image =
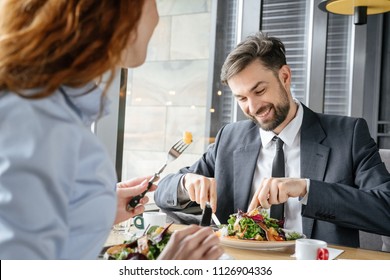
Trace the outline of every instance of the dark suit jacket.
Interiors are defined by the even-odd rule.
[[[390,235],[390,176],[384,164],[381,160],[376,144],[370,136],[366,121],[360,118],[356,118],[318,114],[303,106],[304,110],[303,122],[301,128],[301,178],[310,178],[310,188],[307,205],[302,207],[303,225],[304,234],[309,238],[321,239],[333,244],[359,247],[359,229],[384,235]],[[261,143],[258,127],[250,120],[229,124],[222,128],[217,135],[215,144],[211,145],[203,157],[190,167],[181,169],[178,174],[171,174],[162,179],[155,194],[155,200],[158,206],[164,209],[175,210],[181,209],[180,204],[177,200],[177,187],[183,174],[189,172],[216,178],[218,197],[216,214],[224,224],[230,215],[240,209],[246,211],[251,199],[250,190]]]

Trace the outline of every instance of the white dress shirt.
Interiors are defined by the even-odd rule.
[[[298,106],[298,109],[295,118],[277,135],[285,143],[283,147],[285,160],[285,177],[300,178],[300,139],[301,141],[300,132],[303,116],[303,109],[299,101],[295,100]],[[275,154],[275,141],[272,141],[273,137],[276,136],[275,132],[259,129],[262,144],[259,155],[252,183],[251,198],[259,186],[260,186],[263,179],[271,177],[272,169],[272,164]],[[299,198],[289,198],[284,207],[285,215],[285,228],[291,230],[302,232],[302,228],[301,205],[303,201],[299,201]]]

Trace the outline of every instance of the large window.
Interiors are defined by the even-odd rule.
[[[306,96],[305,87],[306,89],[307,65],[307,47],[308,41],[307,39],[309,19],[309,1],[301,0],[290,1],[286,0],[264,0],[262,7],[261,25],[260,29],[270,35],[280,38],[285,45],[286,49],[287,64],[291,67],[292,75],[291,89],[293,96],[302,102],[305,102]]]
[[[166,172],[172,172],[183,166],[189,165],[198,159],[223,125],[233,120],[232,108],[234,101],[228,88],[221,86],[219,78],[221,67],[227,55],[237,42],[238,1],[213,0],[157,0],[160,20],[150,43],[146,63],[140,67],[127,72],[126,79],[122,76],[122,82],[127,81],[123,143],[122,158],[122,167],[120,171],[122,180],[145,174],[153,174],[165,162],[167,150],[182,136],[184,131],[192,131],[194,138],[194,142],[179,159],[168,166]],[[310,5],[310,1],[300,0],[291,1],[285,0],[264,0],[261,5],[259,30],[280,38],[285,44],[287,60],[293,72],[291,89],[294,97],[305,103],[307,96],[306,87],[308,70],[310,9],[317,8]],[[345,114],[348,110],[348,61],[345,56],[348,52],[348,36],[350,28],[346,17],[331,16],[329,20],[326,67],[326,80],[324,102],[325,112]],[[253,33],[257,31],[254,26]]]
[[[383,30],[382,53],[382,64],[380,67],[380,71],[382,74],[380,78],[380,93],[378,119],[378,144],[380,148],[385,148],[390,149],[390,109],[389,111],[390,103],[390,42],[390,28],[386,28]],[[388,27],[390,26],[390,11],[384,15],[383,22],[383,26]]]
[[[210,87],[214,80],[214,49],[217,8],[216,1],[204,0],[181,1],[177,0],[157,0],[160,20],[149,45],[149,50],[146,63],[140,67],[132,70],[128,69],[127,81],[124,132],[123,155],[121,174],[121,180],[156,172],[165,161],[167,152],[172,145],[182,137],[184,131],[192,132],[194,141],[181,157],[169,165],[163,175],[177,170],[183,166],[190,165],[201,156],[210,141],[210,125],[212,121],[212,114],[219,113],[219,108],[213,108],[212,97],[224,99],[219,92]],[[229,24],[223,28],[229,30],[225,36],[230,36],[233,31]],[[225,6],[228,10],[231,5]],[[231,3],[237,1],[227,1]]]
[[[310,31],[316,23],[316,18],[311,19],[311,15],[318,7],[309,1],[301,0],[290,1],[284,0],[264,0],[262,5],[261,30],[282,39],[286,47],[287,62],[290,66],[292,70],[292,81],[291,90],[294,97],[304,103],[312,97],[311,94],[319,96],[322,106],[316,106],[316,111],[333,114],[346,115],[350,115],[351,93],[351,53],[352,31],[351,18],[339,15],[329,14],[327,23],[327,27],[324,33],[326,39],[322,45],[315,41],[310,41]],[[308,56],[320,53],[319,49],[323,49],[325,64],[325,69],[320,69],[314,64],[309,70]],[[319,86],[320,92],[307,92],[308,87],[307,83],[318,83],[310,75],[316,76],[318,71],[323,72],[324,85]],[[321,58],[315,57],[311,57],[312,60],[321,60]],[[310,52],[310,48],[315,51]]]
[[[324,113],[343,115],[349,115],[350,113],[351,63],[350,62],[352,53],[351,51],[352,29],[351,18],[349,17],[332,14],[329,14],[328,23],[328,30],[326,54],[325,83]]]
[[[121,105],[119,115],[119,136],[111,132],[117,124],[98,125],[97,133],[102,138],[111,136],[116,145],[114,160],[117,164],[117,171],[121,180],[155,173],[165,161],[167,151],[182,135],[184,131],[192,131],[194,141],[181,157],[170,164],[162,176],[170,172],[175,172],[181,167],[190,165],[200,157],[223,125],[242,117],[237,114],[234,100],[229,89],[220,84],[220,69],[227,55],[240,39],[243,33],[254,33],[259,30],[280,38],[286,45],[287,62],[292,70],[292,81],[291,88],[293,96],[318,112],[346,115],[351,113],[353,66],[357,65],[354,59],[354,27],[349,16],[326,14],[318,10],[317,5],[321,0],[308,1],[304,0],[264,0],[259,2],[255,0],[157,0],[160,17],[160,21],[149,46],[147,61],[142,67],[122,71]],[[388,114],[383,103],[380,112],[381,128],[378,135],[383,137],[383,147],[388,137]],[[258,21],[243,16],[250,8],[258,12]],[[386,79],[382,78],[382,87],[387,91]],[[247,21],[240,27],[240,14]],[[385,103],[389,100],[383,95],[381,101]]]

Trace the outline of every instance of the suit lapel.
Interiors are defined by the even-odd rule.
[[[328,160],[329,148],[317,143],[301,139],[301,177],[306,178],[318,180],[323,181]]]
[[[254,173],[257,163],[258,156],[260,149],[261,143],[258,126],[254,125],[252,129],[251,129],[243,142],[243,145],[239,147],[234,151],[233,158],[234,186],[234,209],[237,210],[239,209],[247,212],[246,208],[250,199],[250,195]]]
[[[311,111],[307,107],[303,106],[304,110],[304,115],[302,124],[301,129],[301,177],[306,178],[318,180],[324,180],[324,176],[326,169],[330,148],[321,144],[321,142],[327,137],[324,131],[317,120],[318,120],[317,116]]]
[[[315,113],[303,105],[304,111],[304,115],[301,130],[301,178],[306,178],[323,181],[329,157],[330,148],[321,144],[322,141],[326,138],[326,134],[321,126]],[[314,225],[314,220],[309,218],[303,217],[303,233],[310,239]],[[304,206],[302,206],[302,213],[304,210]]]

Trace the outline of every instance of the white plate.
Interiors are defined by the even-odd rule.
[[[261,241],[247,240],[243,240],[237,239],[233,237],[222,237],[221,239],[220,237],[221,244],[230,247],[243,249],[254,250],[259,250],[278,249],[287,247],[295,245],[295,241]]]
[[[221,237],[220,240],[221,244],[230,247],[242,249],[255,250],[261,250],[278,249],[293,246],[295,245],[295,240],[287,241],[263,241],[247,240],[243,240],[232,237],[226,236],[228,237]],[[301,238],[305,238],[304,234]],[[283,230],[287,232],[289,230]]]

